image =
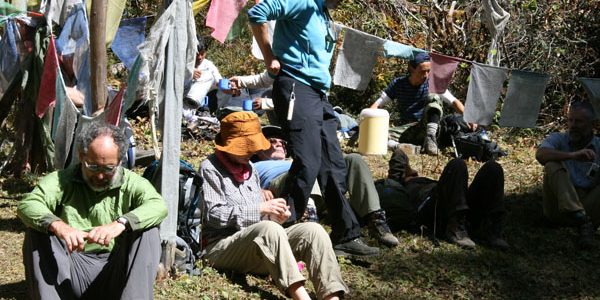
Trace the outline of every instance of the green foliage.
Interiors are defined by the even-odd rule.
[[[565,5],[562,1],[513,0],[500,2],[501,6],[512,15],[499,42],[498,50],[501,57],[501,65],[509,68],[546,73],[551,75],[538,124],[552,123],[562,112],[563,106],[571,100],[588,98],[575,77],[598,77],[600,72],[600,39],[597,34],[600,30],[600,13],[597,1],[574,0]],[[366,1],[348,0],[341,3],[340,7],[332,12],[334,20],[350,27],[384,38],[472,61],[485,62],[491,38],[489,32],[481,22],[482,7],[480,1],[458,1],[450,17],[449,13],[452,0],[428,1],[405,1],[383,0]],[[356,91],[336,86],[331,89],[330,101],[335,105],[340,105],[355,114],[372,103],[391,79],[406,72],[406,64],[403,60],[381,58],[374,70],[372,80],[365,91]],[[250,34],[249,30],[240,38],[222,45],[217,42],[212,43],[208,57],[215,62],[225,76],[258,73],[264,69],[263,63],[250,56]],[[469,64],[461,63],[450,86],[455,95],[464,101],[468,86]],[[207,35],[211,31],[203,26],[205,10],[197,18],[199,31]]]

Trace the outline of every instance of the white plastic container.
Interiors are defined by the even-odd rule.
[[[368,108],[362,110],[360,116],[358,150],[362,155],[383,155],[387,153],[387,147],[389,123],[389,113],[383,109],[372,109]]]

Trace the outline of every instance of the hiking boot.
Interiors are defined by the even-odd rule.
[[[334,245],[333,248],[336,256],[360,256],[367,257],[374,256],[379,254],[379,249],[375,247],[371,247],[366,244],[361,238],[356,238],[349,241],[342,243]]]
[[[491,247],[497,249],[501,251],[508,251],[510,248],[510,244],[509,244],[500,236],[487,236],[486,239],[487,244]]]
[[[491,247],[502,251],[506,251],[510,249],[510,246],[502,236],[502,221],[497,218],[494,220],[488,220],[484,230],[484,235],[483,237],[487,245]]]
[[[448,241],[459,246],[467,248],[475,248],[476,244],[472,241],[467,232],[465,224],[464,216],[460,217],[452,217],[449,221],[446,228],[446,237]]]
[[[369,221],[368,227],[371,237],[375,238],[381,243],[389,247],[396,247],[399,243],[398,239],[393,235],[388,225],[386,220],[385,213],[382,209],[377,211],[373,212],[368,215]]]
[[[590,220],[588,220],[582,224],[578,226],[579,237],[578,242],[580,248],[583,249],[589,249],[593,247],[594,243],[594,235],[596,231],[596,227],[594,226]]]
[[[430,155],[434,155],[434,156],[439,154],[439,150],[437,145],[436,138],[434,135],[427,135],[425,138],[424,142],[423,149],[425,153]]]

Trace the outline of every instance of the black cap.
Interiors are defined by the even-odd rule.
[[[273,125],[266,125],[262,126],[262,132],[265,137],[268,138],[274,137],[284,139],[283,131],[281,127]]]

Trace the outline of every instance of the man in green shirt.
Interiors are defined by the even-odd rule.
[[[152,299],[153,285],[160,256],[160,239],[157,227],[167,214],[167,209],[163,199],[147,180],[120,166],[126,154],[127,141],[122,131],[117,127],[103,123],[92,123],[78,135],[78,152],[80,163],[44,176],[32,192],[26,195],[18,205],[17,215],[28,228],[25,237],[23,251],[25,268],[31,299],[45,298],[52,299],[102,297],[108,299]]]

